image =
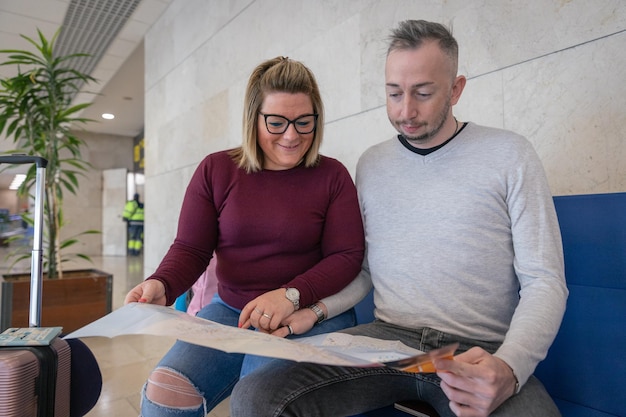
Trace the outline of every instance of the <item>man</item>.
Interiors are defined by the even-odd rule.
[[[452,111],[464,88],[467,79],[457,75],[458,43],[443,25],[422,21],[405,21],[392,33],[385,70],[388,117],[400,135],[367,150],[359,160],[356,177],[366,234],[367,255],[360,279],[370,279],[375,289],[376,322],[345,330],[351,334],[396,340],[425,351],[458,341],[461,346],[454,360],[435,360],[436,374],[409,374],[385,368],[332,367],[283,361],[279,366],[261,369],[240,381],[231,395],[231,416],[346,416],[378,408],[402,400],[425,400],[442,416],[559,416],[558,410],[540,382],[532,374],[538,362],[544,358],[560,326],[567,298],[560,233],[553,203],[541,163],[528,140],[511,132],[457,121]]]
[[[136,193],[133,198],[133,200],[129,200],[125,205],[123,216],[123,220],[127,222],[128,226],[128,254],[135,256],[140,255],[142,247],[143,241],[144,217],[144,205],[140,200],[140,196]]]

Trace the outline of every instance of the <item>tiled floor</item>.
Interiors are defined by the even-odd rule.
[[[140,391],[151,370],[161,357],[170,347],[175,340],[166,337],[133,335],[113,338],[88,338],[82,339],[92,350],[99,364],[103,377],[103,386],[101,395],[97,404],[87,415],[87,417],[135,417],[139,415]],[[79,262],[63,267],[67,269],[78,268],[86,266],[113,273],[113,309],[121,308],[126,293],[143,279],[143,259],[139,257],[92,257],[93,265]],[[227,403],[222,403],[208,415],[212,417],[229,417]],[[5,260],[6,249],[0,247],[0,259]],[[0,273],[5,272],[6,268],[4,261],[0,269]]]

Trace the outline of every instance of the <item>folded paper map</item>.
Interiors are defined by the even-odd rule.
[[[409,347],[397,341],[382,340],[363,336],[356,336],[340,333],[331,333],[296,339],[286,339],[255,331],[228,326],[189,315],[183,312],[167,307],[141,303],[131,303],[84,327],[69,334],[64,338],[104,337],[112,338],[117,336],[135,334],[157,335],[171,337],[188,342],[228,352],[250,354],[298,361],[341,366],[385,366],[385,362],[394,362],[409,358],[422,357],[424,352]]]

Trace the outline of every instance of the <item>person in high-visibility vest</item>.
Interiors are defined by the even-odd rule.
[[[139,199],[139,194],[135,194],[134,199],[127,202],[124,209],[123,218],[128,224],[128,254],[135,256],[139,255],[141,252],[143,240],[144,218],[144,205]]]

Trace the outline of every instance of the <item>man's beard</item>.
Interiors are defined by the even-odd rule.
[[[448,113],[451,106],[449,97],[435,122],[435,128],[430,131],[417,136],[410,136],[405,134],[401,131],[400,126],[404,121],[397,121],[393,123],[396,128],[401,135],[405,137],[408,141],[412,142],[421,143],[425,143],[438,134],[443,127],[448,117]]]

